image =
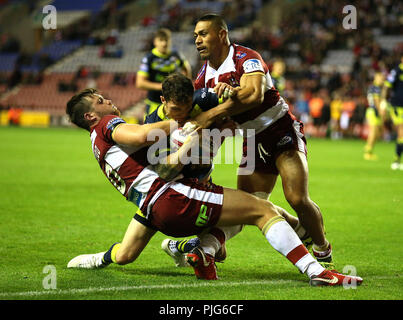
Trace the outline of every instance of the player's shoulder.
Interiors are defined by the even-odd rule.
[[[237,44],[233,44],[234,48],[234,59],[237,60],[244,60],[250,58],[259,57],[260,59],[260,54],[256,51],[255,50],[248,47]]]
[[[122,123],[126,123],[124,119],[119,116],[115,115],[104,115],[99,122],[98,126],[103,127],[104,127],[109,130],[113,130],[116,126]]]
[[[124,119],[119,116],[115,115],[107,115],[102,117],[92,132],[95,131],[97,135],[98,136],[109,143],[112,143],[112,134],[115,129],[120,125],[126,123]]]
[[[172,49],[170,53],[170,56],[175,56],[173,57],[181,58],[183,57],[181,53],[177,50],[176,49]]]
[[[155,57],[155,56],[152,51],[147,52],[143,57],[142,60],[143,63],[153,60]]]
[[[144,119],[144,124],[147,124],[154,123],[166,120],[168,120],[165,114],[163,109],[163,105],[162,104],[157,108],[153,111],[153,112],[146,116],[145,121]]]

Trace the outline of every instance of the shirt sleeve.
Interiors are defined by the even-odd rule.
[[[137,73],[138,74],[148,77],[150,72],[150,57],[151,56],[148,55],[144,56],[139,67],[139,69]]]
[[[237,49],[236,56],[237,61],[238,59],[237,67],[238,71],[242,74],[246,74],[256,72],[261,72],[265,73],[269,70],[267,66],[258,52],[248,49],[250,50]]]
[[[113,115],[109,115],[103,117],[100,122],[100,126],[102,134],[107,142],[114,143],[112,136],[113,131],[115,130],[117,126],[123,123],[126,123],[123,119],[117,116]]]
[[[218,105],[219,104],[219,100],[217,94],[212,90],[207,89],[209,88],[203,88],[198,90],[197,89],[194,93],[193,98],[193,107],[199,106],[198,107],[203,111],[205,111],[210,109]]]

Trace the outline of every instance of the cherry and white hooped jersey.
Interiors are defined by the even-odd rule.
[[[216,71],[206,61],[199,72],[195,82],[195,90],[205,87],[213,89],[218,82],[224,82],[234,87],[239,86],[241,77],[245,74],[249,74],[257,72],[264,72],[266,79],[266,85],[264,99],[261,105],[246,112],[233,116],[233,120],[239,123],[242,129],[254,129],[256,134],[264,130],[287,113],[289,109],[288,105],[280,95],[273,85],[269,70],[259,53],[249,48],[235,44],[231,44],[228,56]]]
[[[117,126],[125,121],[119,117],[114,115],[108,115],[103,117],[97,125],[92,129],[90,134],[92,145],[92,149],[95,157],[105,175],[115,188],[128,200],[134,203],[140,208],[148,203],[151,198],[165,182],[161,179],[155,171],[151,170],[147,158],[148,147],[142,147],[138,148],[121,146],[115,143],[112,138],[112,132]]]

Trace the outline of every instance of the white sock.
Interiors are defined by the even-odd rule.
[[[221,244],[219,240],[216,237],[209,233],[205,233],[199,237],[200,241],[200,245],[204,252],[214,257],[217,251],[221,248]]]
[[[219,228],[224,232],[225,236],[225,241],[227,241],[239,233],[240,233],[243,228],[243,225],[235,225],[237,226],[221,227]]]
[[[263,228],[262,231],[268,241],[273,247],[277,251],[283,255],[299,269],[301,273],[306,273],[309,277],[320,274],[324,269],[311,255],[301,241],[298,236],[289,224],[285,220],[282,216],[276,216],[268,221]]]

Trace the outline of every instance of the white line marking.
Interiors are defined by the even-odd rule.
[[[130,286],[110,287],[108,288],[100,287],[77,289],[46,290],[36,291],[16,292],[4,293],[0,293],[0,297],[19,296],[31,296],[52,295],[75,294],[82,294],[103,292],[118,291],[144,290],[167,289],[176,289],[210,287],[242,286],[259,285],[279,284],[294,283],[298,283],[293,280],[267,280],[265,281],[254,281],[232,282],[210,282],[212,281],[190,284],[180,284],[152,285]]]
[[[95,293],[117,291],[146,290],[173,289],[195,288],[208,287],[222,287],[239,286],[262,285],[271,285],[292,284],[296,285],[302,283],[294,280],[283,280],[278,280],[249,281],[229,282],[215,282],[209,281],[197,283],[183,284],[148,285],[134,286],[126,286],[103,288],[105,287],[100,287],[76,289],[44,290],[38,291],[13,292],[7,293],[0,293],[0,299],[5,297],[16,296],[30,296],[53,295],[80,294]],[[377,280],[385,280],[396,279],[396,277],[386,276],[369,276],[364,279]],[[308,281],[306,283],[308,286]]]

